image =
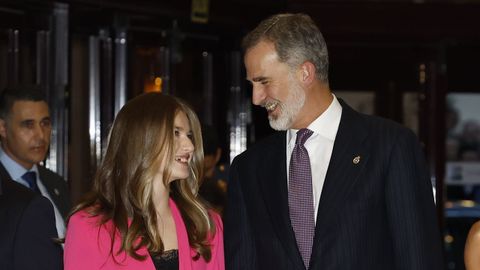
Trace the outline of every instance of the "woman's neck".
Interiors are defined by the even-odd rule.
[[[157,217],[157,229],[163,244],[165,250],[178,249],[178,245],[176,231],[176,226],[173,217],[171,209],[169,203],[169,192],[168,190],[160,179],[156,179],[156,182],[154,179],[153,196],[153,200]]]
[[[168,190],[161,179],[155,179],[154,181],[153,192],[153,201],[157,215],[162,216],[169,215],[171,214],[170,210],[169,201],[169,192]]]

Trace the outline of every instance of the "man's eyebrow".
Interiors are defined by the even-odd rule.
[[[252,79],[251,81],[254,82],[261,82],[267,80],[267,77],[262,76],[253,78]]]
[[[21,121],[20,120],[20,125],[24,126],[25,125],[30,125],[34,124],[35,120],[33,119],[25,119]]]

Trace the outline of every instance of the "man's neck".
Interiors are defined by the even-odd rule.
[[[14,162],[23,167],[27,171],[32,169],[35,164],[23,162],[16,158],[13,154],[8,148],[9,147],[5,147],[2,145],[1,147],[4,154]]]
[[[329,107],[333,100],[333,96],[328,86],[329,85],[319,83],[314,85],[309,89],[305,90],[306,97],[305,98],[305,103],[298,115],[294,125],[292,125],[291,129],[297,129],[306,128],[325,111]]]

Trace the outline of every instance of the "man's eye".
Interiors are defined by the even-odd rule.
[[[51,121],[45,120],[46,121],[42,121],[41,124],[45,127],[50,127],[51,125]]]
[[[22,125],[23,127],[28,128],[30,129],[34,127],[34,126],[33,122],[27,121],[28,122],[23,122]]]
[[[264,85],[268,84],[268,81],[261,81],[261,84]]]

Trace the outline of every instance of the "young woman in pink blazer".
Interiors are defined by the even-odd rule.
[[[64,260],[66,270],[87,269],[124,269],[147,270],[171,269],[188,270],[224,270],[223,235],[223,225],[218,215],[207,208],[197,196],[198,187],[203,171],[203,154],[201,133],[198,119],[192,109],[179,99],[158,93],[149,93],[138,96],[127,103],[120,111],[114,121],[104,159],[96,175],[93,188],[86,198],[76,207],[69,219],[65,241]]]

